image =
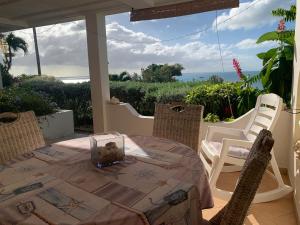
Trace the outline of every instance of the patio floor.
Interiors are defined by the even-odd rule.
[[[285,224],[290,225],[297,225],[296,218],[296,213],[294,207],[293,199],[293,195],[291,194],[284,198],[271,202],[267,203],[253,204],[251,207],[245,222],[244,225],[281,225]],[[218,181],[217,187],[228,190],[233,190],[234,185],[239,173],[222,173]],[[217,213],[226,203],[226,202],[217,198],[214,198],[215,206],[213,209],[205,210],[203,212],[203,216],[205,219],[209,219]],[[269,175],[265,175],[262,182],[258,192],[267,190],[272,189],[277,186],[274,181]],[[285,182],[288,183],[288,177],[284,175]]]
[[[274,201],[266,203],[253,204],[250,209],[248,215],[244,224],[247,225],[284,225],[282,224],[291,225],[297,225],[296,214],[293,201],[293,195],[292,193],[287,196],[279,200]],[[235,183],[240,173],[236,172],[234,173],[223,173],[221,174],[217,184],[218,187],[227,190],[233,190],[235,186]],[[214,198],[214,202],[215,204],[214,208],[203,211],[203,217],[208,220],[216,214],[227,202],[217,198]],[[262,183],[259,189],[259,192],[273,189],[277,186],[275,182],[270,175],[266,174],[263,178]],[[73,138],[77,138],[84,137],[90,135],[86,133],[76,133],[73,136],[62,139],[57,140],[47,141],[47,145],[56,142]],[[283,176],[285,183],[289,183],[287,175]]]

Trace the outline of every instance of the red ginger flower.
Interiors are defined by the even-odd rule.
[[[237,74],[240,79],[243,79],[243,75],[242,70],[239,63],[237,59],[234,58],[233,61],[233,66],[236,71]]]
[[[285,24],[285,20],[283,19],[281,20],[280,21],[278,25],[277,32],[281,32],[285,31],[286,27]]]

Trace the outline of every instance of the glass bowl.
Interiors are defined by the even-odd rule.
[[[91,136],[90,137],[91,160],[94,165],[99,168],[110,166],[111,166],[124,160],[125,156],[124,145],[124,136],[118,133],[106,133],[104,134],[99,134]]]

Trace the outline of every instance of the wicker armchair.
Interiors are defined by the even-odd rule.
[[[225,207],[221,210],[209,221],[203,221],[202,225],[241,225],[243,224],[249,208],[258,188],[261,181],[263,175],[271,159],[271,155],[270,152],[273,146],[274,142],[271,132],[264,129],[259,134],[253,145],[251,150],[247,158],[240,176],[240,178],[233,194],[230,200]]]
[[[37,120],[33,111],[26,112],[17,114],[13,113],[6,113],[0,114],[0,119],[3,121],[8,121],[15,120],[7,123],[0,122],[0,163],[3,163],[12,159],[19,155],[23,154],[28,153],[34,150],[45,146],[45,142]]]
[[[203,113],[204,107],[200,105],[189,105],[181,103],[174,103],[170,104],[156,104],[155,109],[154,123],[153,132],[153,136],[173,140],[186,145],[197,151],[199,147],[200,131]]]

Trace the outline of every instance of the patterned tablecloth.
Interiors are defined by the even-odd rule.
[[[0,166],[0,225],[7,225],[21,224],[52,225],[83,224],[88,225],[167,225],[171,224],[182,225],[198,225],[201,218],[201,209],[213,207],[213,203],[204,167],[196,152],[185,146],[171,141],[152,137],[133,136],[125,137],[126,160],[119,164],[101,169],[94,167],[90,160],[89,141],[88,137],[59,142],[35,151],[31,154],[21,156]]]

